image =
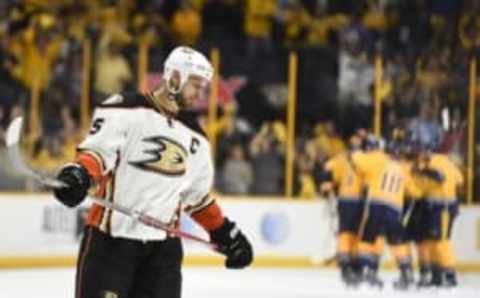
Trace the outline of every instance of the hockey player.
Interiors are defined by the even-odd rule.
[[[339,233],[337,237],[337,261],[340,267],[342,279],[347,286],[352,286],[357,283],[357,279],[354,268],[355,264],[355,257],[358,240],[357,235],[358,227],[362,211],[362,203],[360,199],[361,195],[362,187],[361,181],[355,172],[351,160],[351,154],[360,147],[358,138],[352,138],[349,145],[349,149],[347,152],[338,154],[326,162],[320,179],[322,192],[332,195],[333,190],[336,189],[336,194],[338,201],[337,205],[339,222]]]
[[[429,248],[430,248],[429,241],[426,237],[426,228],[428,225],[428,215],[426,212],[426,201],[423,196],[426,186],[426,178],[424,173],[417,170],[412,172],[412,177],[415,183],[422,192],[422,196],[418,198],[411,198],[407,197],[404,207],[404,212],[402,220],[405,230],[405,240],[409,242],[413,242],[416,247],[419,272],[419,279],[416,285],[420,288],[428,286],[430,282],[431,264]],[[400,148],[403,163],[411,170],[417,158],[419,147],[417,140],[411,138],[413,136],[408,136],[400,142]]]
[[[432,146],[425,146],[419,155],[416,163],[414,166],[415,170],[427,178],[429,183],[425,191],[425,210],[424,214],[426,217],[426,243],[429,247],[429,252],[432,264],[432,278],[429,285],[447,287],[453,287],[457,285],[455,266],[455,259],[453,249],[450,240],[453,223],[458,213],[457,189],[463,184],[463,178],[462,174],[458,168],[445,154],[433,153]]]
[[[105,199],[146,213],[173,226],[178,224],[180,210],[184,210],[210,234],[211,241],[217,244],[220,252],[226,256],[226,268],[244,268],[252,262],[253,254],[250,243],[234,222],[223,215],[221,209],[209,192],[212,185],[214,171],[208,142],[194,122],[184,123],[178,118],[181,110],[188,108],[210,80],[214,72],[208,60],[200,53],[188,47],[178,47],[171,52],[165,61],[163,80],[159,87],[149,94],[114,94],[95,109],[89,135],[78,147],[78,154],[75,161],[64,166],[56,177],[69,186],[54,191],[56,198],[65,205],[73,207],[81,203],[92,186],[98,189],[97,195]],[[180,239],[138,223],[134,219],[94,204],[90,210],[78,258],[76,280],[76,298],[112,297],[149,298],[177,298],[181,296],[181,267],[183,252]]]
[[[377,149],[366,153],[360,152],[353,154],[352,159],[357,172],[367,188],[366,204],[365,209],[366,219],[365,224],[362,228],[362,239],[359,245],[359,258],[365,280],[373,286],[383,287],[383,283],[378,279],[375,265],[372,261],[372,254],[371,247],[379,235],[385,234],[388,243],[391,247],[401,273],[399,280],[395,282],[394,287],[402,289],[407,288],[413,281],[412,275],[411,260],[403,238],[403,228],[400,218],[403,205],[404,195],[406,191],[418,196],[419,191],[412,182],[410,174],[401,165],[396,159],[391,157],[381,150]]]
[[[383,234],[379,234],[373,243],[362,242],[362,258],[368,250],[369,258],[368,263],[372,272],[378,272],[380,260],[384,250],[385,242],[385,238]],[[361,137],[363,132],[361,147],[362,151],[366,153],[370,152],[381,151],[385,150],[385,141],[381,138],[375,136],[365,131],[360,133]],[[368,206],[369,200],[367,200],[368,187],[362,182],[362,212],[359,225],[357,231],[357,236],[359,243],[363,236],[366,222],[368,219],[368,209],[365,207]],[[361,276],[356,277],[361,281],[362,278],[361,265],[357,256],[356,273]],[[357,255],[359,254],[357,243]]]

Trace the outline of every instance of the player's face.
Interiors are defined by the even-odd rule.
[[[185,85],[181,92],[181,105],[185,108],[187,108],[192,106],[194,101],[199,98],[201,94],[207,83],[204,79],[196,76],[191,76]]]

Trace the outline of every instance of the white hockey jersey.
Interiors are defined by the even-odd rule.
[[[208,141],[202,134],[188,127],[183,123],[160,113],[148,105],[146,97],[140,94],[118,94],[112,96],[96,109],[93,116],[90,133],[78,147],[79,152],[87,152],[96,157],[103,164],[104,174],[107,178],[104,194],[104,198],[130,208],[141,211],[166,223],[176,224],[181,209],[192,212],[203,208],[212,202],[208,195],[213,182],[214,171]],[[93,204],[91,208],[88,223],[115,237],[143,240],[161,240],[166,238],[166,233],[139,223],[129,217]]]

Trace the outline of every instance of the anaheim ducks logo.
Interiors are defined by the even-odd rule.
[[[173,176],[183,175],[186,171],[186,162],[188,154],[186,149],[180,144],[168,138],[159,136],[156,136],[143,139],[144,142],[154,144],[156,148],[144,150],[145,153],[152,157],[139,161],[130,162],[128,163],[140,169]]]

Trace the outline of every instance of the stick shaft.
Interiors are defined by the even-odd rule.
[[[194,235],[180,230],[172,227],[165,223],[144,213],[138,211],[132,210],[123,206],[92,196],[88,196],[87,198],[95,203],[107,208],[131,217],[145,225],[162,230],[166,232],[177,236],[186,239],[198,242],[203,244],[215,250],[217,249],[217,246],[213,243]]]

